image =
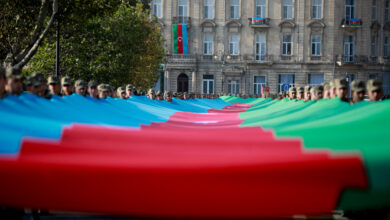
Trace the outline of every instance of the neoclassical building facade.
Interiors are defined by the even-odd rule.
[[[170,54],[167,58],[163,75],[163,89],[176,92],[248,94],[261,94],[262,86],[269,86],[271,93],[277,93],[291,86],[313,85],[329,81],[337,77],[346,77],[350,82],[354,79],[365,80],[378,77],[383,80],[385,93],[390,94],[390,6],[388,0],[153,0],[151,4],[152,11],[158,18],[161,31],[165,37],[165,47]],[[172,26],[176,24],[187,24],[188,42],[188,54],[173,54]]]

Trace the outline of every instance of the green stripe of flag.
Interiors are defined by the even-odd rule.
[[[178,38],[177,25],[173,25],[173,44],[174,54],[178,54]]]

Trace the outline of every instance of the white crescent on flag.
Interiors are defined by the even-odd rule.
[[[182,42],[182,37],[178,37],[178,42]]]

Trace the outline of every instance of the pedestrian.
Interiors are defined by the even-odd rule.
[[[88,92],[89,96],[90,96],[94,98],[99,99],[98,87],[98,83],[96,81],[92,80],[90,82],[89,80],[88,87]]]
[[[3,98],[7,96],[6,89],[5,91],[6,79],[5,74],[5,70],[0,64],[0,98]]]
[[[68,76],[63,76],[65,77],[62,77],[61,81],[63,96],[68,96],[73,94],[73,83],[72,79]]]
[[[53,95],[61,96],[61,86],[59,80],[57,76],[50,76],[47,81],[50,93]]]
[[[99,98],[104,99],[106,99],[108,95],[109,91],[109,89],[107,85],[108,84],[99,84],[98,87]]]
[[[331,88],[329,83],[326,83],[322,86],[324,87],[323,98],[326,99],[330,99],[331,95],[330,96],[331,90]]]
[[[155,100],[156,96],[155,91],[153,89],[149,89],[148,92],[147,97],[152,100]]]
[[[382,99],[383,93],[382,83],[380,80],[376,79],[372,79],[367,82],[367,92],[369,100],[372,102],[380,101]]]
[[[297,94],[296,96],[297,100],[304,100],[304,87],[298,87],[296,88]]]
[[[349,102],[348,97],[347,99],[348,91],[348,83],[345,78],[341,79],[339,78],[334,80],[334,84],[336,89],[336,96],[341,99],[340,100],[345,102]]]
[[[335,79],[334,79],[330,81],[329,84],[330,88],[329,93],[330,98],[329,96],[330,100],[331,99],[337,96],[335,83]]]
[[[39,97],[42,97],[43,95],[42,91],[41,90],[41,81],[36,75],[31,78],[31,82],[32,86],[31,87],[31,93]]]
[[[23,84],[22,82],[23,76],[20,70],[10,68],[6,70],[6,84],[5,89],[7,93],[12,95],[19,96],[23,91]]]
[[[295,100],[297,96],[296,92],[297,94],[297,92],[295,87],[290,87],[288,93],[289,91],[289,100]]]
[[[304,101],[306,102],[311,100],[312,99],[310,91],[311,90],[311,86],[309,85],[308,85],[304,87]]]
[[[318,101],[319,100],[323,98],[323,86],[321,85],[317,85],[313,87],[312,87],[310,91],[311,95],[311,99],[314,100]]]
[[[126,94],[127,98],[128,98],[132,97],[130,96],[134,94],[134,89],[133,85],[129,84],[126,86]]]
[[[168,91],[165,91],[164,95],[164,99],[169,102],[172,102],[172,92]]]
[[[127,99],[126,91],[125,87],[118,87],[117,92],[117,96],[121,99]]]
[[[359,80],[354,80],[351,84],[352,97],[351,104],[355,104],[364,100],[364,98],[366,90],[366,86],[364,81]]]
[[[75,90],[76,94],[83,96],[86,96],[87,94],[87,86],[84,80],[80,79],[75,82]]]

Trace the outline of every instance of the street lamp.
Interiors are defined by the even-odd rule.
[[[60,18],[59,13],[57,13],[56,18],[57,29],[56,32],[56,57],[55,72],[55,76],[57,76],[57,78],[60,74],[60,42]]]

